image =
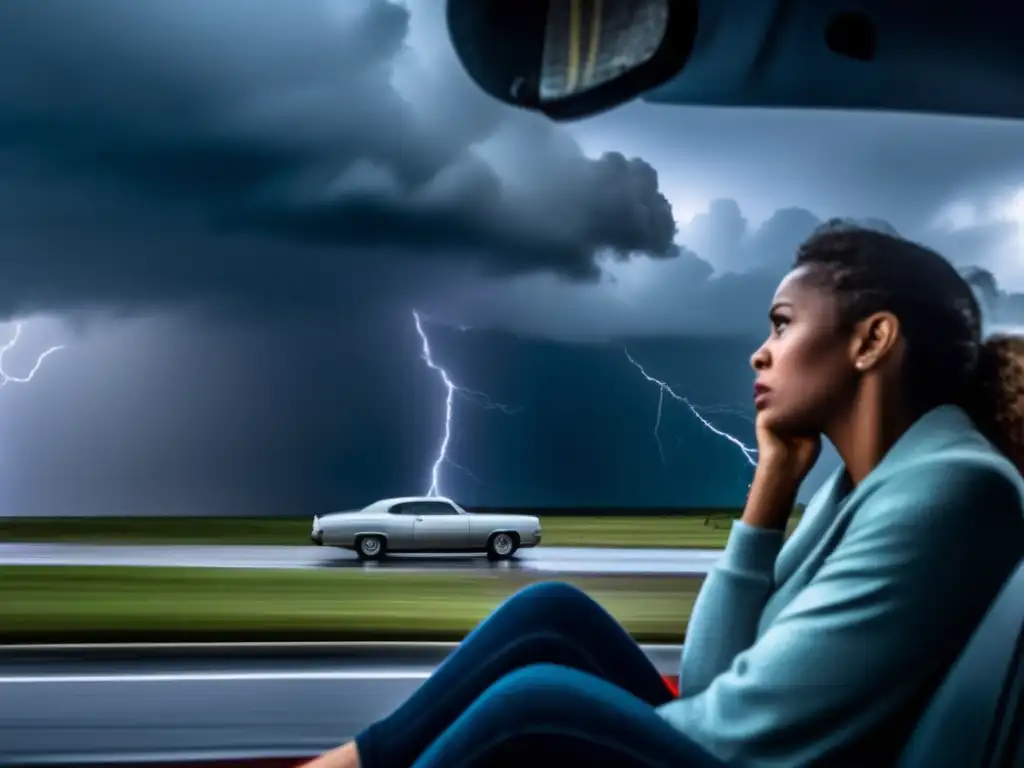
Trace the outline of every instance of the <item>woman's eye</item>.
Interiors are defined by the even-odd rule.
[[[777,334],[781,334],[785,329],[788,324],[789,320],[786,318],[776,317],[771,319],[773,332]]]

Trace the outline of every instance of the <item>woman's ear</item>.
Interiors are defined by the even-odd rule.
[[[892,312],[877,312],[856,323],[851,341],[850,352],[852,363],[857,370],[866,372],[874,368],[891,354],[896,347],[900,337],[900,324],[898,319]]]

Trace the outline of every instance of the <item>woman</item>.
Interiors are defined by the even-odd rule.
[[[745,510],[695,604],[682,657],[680,698],[671,695],[639,647],[606,612],[577,589],[559,584],[537,584],[512,597],[475,629],[408,701],[346,745],[308,764],[313,768],[426,766],[559,765],[713,766],[732,762],[757,765],[891,765],[924,705],[1024,552],[1024,366],[1022,341],[1003,337],[982,342],[979,304],[963,278],[938,254],[897,237],[833,223],[813,235],[798,252],[794,269],[779,285],[770,312],[770,337],[754,355],[759,461]],[[782,541],[798,488],[819,455],[821,434],[834,444],[844,464],[814,496],[794,536]]]

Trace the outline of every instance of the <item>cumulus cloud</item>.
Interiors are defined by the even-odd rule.
[[[678,257],[667,262],[642,258],[623,266],[606,259],[602,264],[608,279],[592,285],[570,285],[544,276],[530,275],[503,281],[491,281],[437,308],[440,315],[484,326],[504,327],[519,332],[570,340],[596,342],[638,335],[731,337],[759,335],[766,327],[765,313],[777,283],[791,266],[797,247],[825,221],[807,208],[793,207],[780,208],[759,225],[752,225],[735,199],[716,199],[678,231]],[[900,234],[892,224],[880,218],[849,218],[850,222],[894,234]]]
[[[735,199],[716,199],[678,231],[679,257],[665,263],[643,258],[626,266],[604,263],[608,279],[595,285],[571,286],[539,276],[525,276],[509,281],[493,281],[446,304],[448,312],[466,322],[576,341],[597,342],[638,335],[753,337],[766,330],[765,312],[779,280],[790,267],[799,244],[824,223],[824,218],[802,207],[780,208],[758,225],[752,225]],[[991,327],[1024,326],[1024,294],[1001,285],[992,269],[986,266],[1006,243],[1011,230],[983,224],[954,231],[937,227],[912,237],[936,249],[963,270],[983,296],[987,322]],[[848,221],[892,234],[912,236],[898,230],[892,223],[877,217],[847,217]],[[956,242],[975,242],[975,248],[956,248]]]

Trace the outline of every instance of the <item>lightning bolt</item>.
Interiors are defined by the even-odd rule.
[[[0,386],[5,386],[10,383],[27,383],[32,380],[42,365],[44,360],[52,354],[64,348],[63,344],[48,348],[37,357],[35,363],[26,375],[19,376],[8,373],[4,366],[4,356],[17,345],[22,329],[22,323],[15,323],[15,329],[13,337],[0,348]]]
[[[756,423],[755,418],[745,409],[740,406],[721,404],[697,404],[691,402],[692,407],[704,414],[715,413],[728,415],[743,419],[753,425]]]
[[[756,466],[756,448],[749,447],[738,438],[717,428],[686,398],[678,394],[665,382],[650,375],[639,362],[632,357],[628,350],[624,348],[625,355],[631,364],[636,367],[647,380],[659,387],[659,398],[654,432],[662,462],[665,462],[664,450],[659,431],[661,424],[664,401],[664,396],[667,394],[677,401],[683,403],[702,424],[706,428],[713,433],[727,440],[740,449],[747,462],[752,466]]]
[[[433,357],[429,338],[424,329],[421,315],[414,309],[412,313],[417,333],[420,337],[422,349],[421,357],[429,368],[438,374],[446,389],[444,426],[443,433],[431,471],[431,483],[426,494],[429,498],[442,496],[440,485],[441,481],[440,477],[443,466],[448,464],[465,472],[475,478],[469,471],[450,458],[449,451],[452,434],[454,403],[456,396],[460,396],[473,402],[484,409],[495,409],[509,415],[520,412],[523,408],[513,407],[494,402],[484,393],[457,385],[445,369],[436,363]]]

